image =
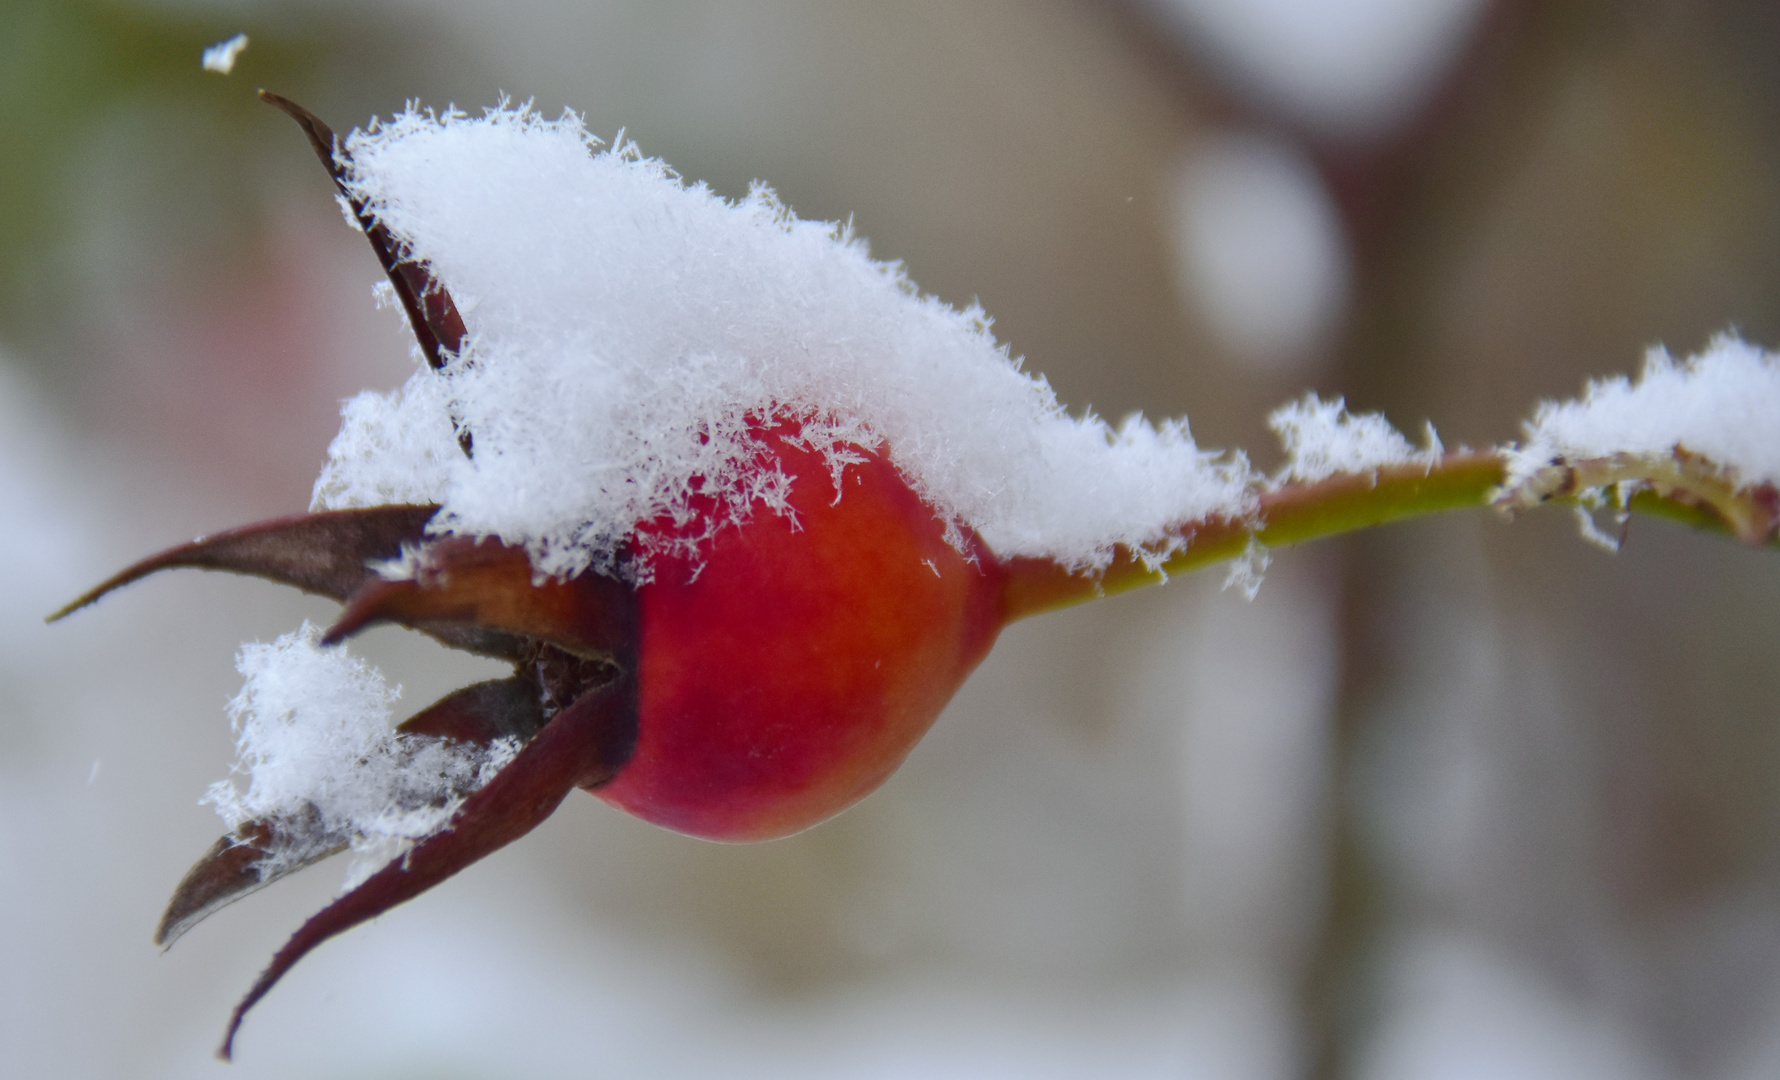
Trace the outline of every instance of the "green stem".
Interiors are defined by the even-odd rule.
[[[1047,559],[1015,558],[1005,564],[1008,575],[1003,597],[1004,622],[1165,581],[1172,576],[1241,557],[1253,546],[1282,547],[1393,522],[1452,510],[1488,506],[1497,496],[1504,477],[1504,461],[1495,451],[1460,451],[1427,463],[1386,466],[1373,472],[1336,475],[1313,483],[1291,484],[1260,493],[1254,513],[1238,517],[1219,517],[1183,524],[1175,534],[1186,544],[1155,569],[1130,548],[1119,547],[1111,564],[1102,573],[1073,572]],[[1710,507],[1643,490],[1632,498],[1628,509],[1723,533],[1734,533],[1734,527]]]

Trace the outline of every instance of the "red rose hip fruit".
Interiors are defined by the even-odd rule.
[[[973,533],[962,552],[947,541],[943,524],[882,457],[865,451],[841,474],[838,494],[824,456],[763,432],[763,449],[792,481],[787,514],[758,507],[742,526],[724,528],[704,543],[698,562],[656,557],[652,581],[638,589],[638,727],[635,754],[611,782],[595,790],[600,798],[643,819],[695,836],[727,841],[768,840],[810,827],[860,800],[893,773],[993,642],[1001,624],[1001,569]]]

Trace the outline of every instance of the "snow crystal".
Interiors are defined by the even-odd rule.
[[[1270,550],[1252,535],[1242,554],[1229,561],[1222,589],[1238,588],[1248,600],[1253,601],[1258,594],[1272,560]]]
[[[1660,346],[1649,351],[1642,373],[1635,383],[1622,376],[1590,381],[1580,399],[1542,403],[1524,428],[1526,437],[1518,447],[1507,450],[1508,472],[1504,487],[1512,491],[1556,459],[1598,459],[1624,455],[1670,455],[1678,446],[1730,471],[1741,485],[1780,481],[1780,358],[1727,334],[1713,339],[1705,352],[1678,363]]]
[[[240,756],[235,771],[250,776],[245,792],[227,780],[212,785],[205,797],[233,831],[256,819],[276,822],[285,848],[271,856],[299,859],[348,843],[358,856],[348,879],[351,886],[413,842],[442,827],[467,793],[485,783],[518,749],[511,739],[486,749],[435,737],[400,734],[391,728],[391,708],[401,691],[387,687],[379,671],[340,648],[319,648],[319,629],[308,623],[270,644],[254,643],[243,646],[236,661],[246,684],[228,706]]]
[[[1443,451],[1431,424],[1426,431],[1426,448],[1418,450],[1379,413],[1348,414],[1343,398],[1325,401],[1311,394],[1277,409],[1269,416],[1268,425],[1279,437],[1288,457],[1285,464],[1274,478],[1276,484],[1290,482],[1311,483],[1337,474],[1370,472],[1384,466],[1415,463],[1434,464]]]
[[[250,40],[244,32],[229,39],[206,48],[202,55],[202,66],[204,70],[211,71],[226,75],[230,73],[238,57],[248,46]]]
[[[1182,420],[1153,424],[1135,417],[1115,428],[1098,417],[1070,418],[1043,379],[1028,375],[994,338],[981,309],[956,310],[920,293],[898,265],[874,261],[846,227],[797,219],[763,186],[728,202],[625,144],[601,151],[573,113],[551,122],[523,108],[499,108],[482,118],[411,111],[348,137],[349,188],[450,290],[471,334],[461,355],[441,373],[421,369],[399,392],[355,398],[315,491],[317,508],[437,500],[434,529],[524,543],[541,573],[567,576],[591,565],[604,569],[637,523],[666,515],[688,521],[691,485],[726,498],[734,517],[784,507],[784,477],[764,475],[753,433],[763,421],[792,423],[838,467],[854,445],[882,451],[919,495],[952,525],[973,527],[999,556],[1049,556],[1077,570],[1105,566],[1115,544],[1166,545],[1169,525],[1253,507],[1253,476],[1244,460],[1200,451]],[[474,434],[474,459],[457,450],[453,418]]]

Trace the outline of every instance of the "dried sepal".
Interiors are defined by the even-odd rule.
[[[1640,493],[1648,492],[1662,499],[1707,512],[1742,542],[1756,546],[1773,542],[1780,533],[1780,495],[1772,482],[1743,483],[1735,470],[1677,444],[1666,454],[1622,452],[1603,457],[1585,458],[1557,457],[1501,490],[1493,504],[1503,512],[1514,513],[1556,499],[1571,499],[1591,505],[1610,505],[1624,512]]]
[[[180,567],[246,574],[345,602],[368,584],[382,580],[372,566],[386,564],[425,542],[424,527],[438,507],[429,505],[392,505],[355,509],[327,511],[275,519],[221,532],[164,550],[122,570],[48,617],[52,623],[124,586],[161,571]],[[461,621],[416,619],[406,624],[451,647],[498,659],[519,660],[528,655],[529,646],[520,638],[496,628]]]
[[[404,547],[422,541],[426,524],[439,508],[434,505],[389,505],[358,509],[336,510],[278,518],[205,536],[167,549],[125,568],[48,617],[52,623],[135,581],[169,568],[194,568],[246,574],[343,601],[374,575],[369,564],[396,558]]]
[[[233,1040],[247,1012],[306,954],[323,942],[414,897],[535,828],[577,787],[594,788],[609,780],[630,757],[636,741],[636,686],[629,675],[591,690],[563,709],[485,786],[467,798],[444,827],[419,842],[308,920],[276,955],[233,1012],[218,1056],[226,1060],[231,1057]]]
[[[325,834],[313,812],[284,818],[250,820],[223,837],[191,868],[177,886],[155,934],[155,943],[165,948],[212,913],[288,875],[347,849],[348,837]],[[526,743],[545,725],[544,697],[534,671],[526,675],[480,683],[455,691],[403,723],[397,730],[403,735],[442,738],[487,747],[504,738]],[[447,792],[447,798],[462,798],[467,792]]]
[[[399,243],[345,184],[349,161],[332,129],[307,109],[275,93],[261,89],[260,98],[293,118],[304,132],[316,154],[350,206],[402,304],[418,343],[430,367],[440,369],[460,349],[467,330],[451,297],[423,263],[405,256]]]
[[[550,644],[584,660],[608,660],[626,648],[635,630],[634,589],[625,582],[589,571],[570,579],[540,578],[524,550],[490,539],[447,537],[408,550],[400,560],[383,568],[383,574],[366,580],[346,601],[346,608],[321,640],[330,645],[378,622],[393,622],[414,628],[457,626]]]
[[[504,738],[527,742],[539,732],[547,721],[542,698],[534,678],[518,675],[508,678],[486,681],[454,691],[397,727],[400,734],[432,736],[485,746]]]
[[[291,829],[284,823],[268,820],[250,822],[217,840],[210,850],[192,866],[178,884],[155,932],[154,943],[165,949],[208,916],[279,879],[340,852],[348,846],[346,839],[317,840],[305,829]]]

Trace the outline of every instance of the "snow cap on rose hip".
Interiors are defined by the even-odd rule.
[[[184,566],[249,573],[331,597],[345,606],[334,626],[243,650],[244,690],[235,707],[245,786],[217,785],[210,796],[231,828],[182,880],[155,937],[166,945],[216,909],[348,846],[362,854],[344,893],[297,932],[235,1009],[223,1055],[246,1012],[315,945],[408,899],[535,827],[577,786],[647,820],[710,839],[759,840],[807,828],[860,800],[893,772],[1011,618],[1039,609],[1007,594],[1016,564],[1043,589],[1058,574],[1089,587],[1114,562],[1156,566],[1186,543],[1180,522],[1248,516],[1259,484],[1243,458],[1199,451],[1184,424],[1074,418],[992,338],[986,316],[921,295],[896,265],[875,262],[844,227],[799,221],[763,187],[727,202],[625,144],[603,150],[571,113],[553,121],[507,106],[478,117],[411,111],[342,140],[300,105],[263,93],[302,125],[388,275],[384,293],[405,309],[423,366],[400,391],[350,400],[309,513],[248,526],[172,548],[122,571],[60,613],[161,569]],[[360,628],[387,620],[513,665],[514,674],[453,693],[391,730],[376,674],[338,650]]]
[[[960,311],[918,291],[899,265],[874,261],[846,226],[799,220],[760,184],[739,201],[725,200],[623,142],[605,149],[572,113],[549,121],[521,106],[475,116],[414,110],[346,137],[345,188],[410,256],[447,284],[469,331],[460,355],[439,374],[422,370],[399,392],[355,398],[316,487],[315,509],[417,501],[443,504],[431,531],[494,537],[525,547],[541,572],[568,576],[590,566],[609,570],[639,521],[687,516],[695,493],[729,496],[736,516],[783,504],[781,487],[755,467],[748,431],[757,421],[788,421],[837,467],[853,445],[878,449],[944,521],[975,530],[999,557],[1043,556],[1075,568],[1104,567],[1119,543],[1134,548],[1161,540],[1170,524],[1245,507],[1252,477],[1242,459],[1211,456],[1194,445],[1184,420],[1153,424],[1135,416],[1115,428],[1096,416],[1069,417],[1043,379],[1022,371],[976,307]],[[475,433],[476,455],[456,452],[453,422]],[[648,576],[647,549],[622,570]]]

